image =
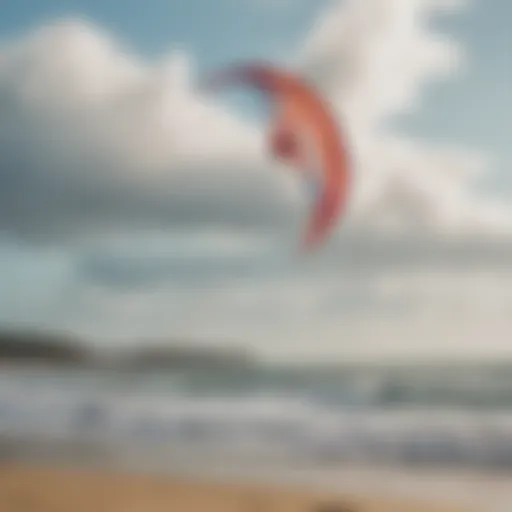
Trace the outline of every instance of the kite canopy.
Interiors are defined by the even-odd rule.
[[[242,64],[214,73],[204,84],[208,90],[216,90],[231,85],[250,85],[266,95],[273,103],[275,119],[269,135],[269,149],[275,157],[306,173],[311,173],[319,183],[319,190],[314,203],[303,241],[303,248],[308,249],[315,248],[323,242],[334,227],[347,203],[349,185],[350,165],[347,147],[337,123],[328,106],[311,86],[294,74],[265,64]]]

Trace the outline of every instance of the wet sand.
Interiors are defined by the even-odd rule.
[[[0,465],[0,512],[7,512],[188,512],[388,512],[471,512],[467,509],[382,499],[371,495],[371,488],[366,496],[340,496],[335,493],[316,491],[295,485],[279,486],[226,483],[214,483],[203,480],[182,479],[174,477],[142,475],[109,471],[71,469],[35,466],[15,463]]]

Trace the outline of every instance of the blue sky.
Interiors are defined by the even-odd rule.
[[[467,69],[458,77],[451,81],[434,86],[427,94],[424,106],[420,115],[409,121],[408,125],[413,131],[430,137],[437,140],[449,139],[482,149],[491,155],[493,162],[493,174],[485,179],[486,190],[509,196],[512,192],[512,150],[509,140],[512,129],[512,118],[508,113],[512,112],[512,67],[510,63],[509,50],[512,46],[512,38],[509,27],[512,16],[512,4],[507,0],[494,0],[490,2],[472,0],[467,10],[454,17],[443,20],[438,25],[464,43],[468,57]]]
[[[510,335],[506,280],[512,271],[502,265],[512,226],[507,200],[512,196],[511,151],[512,73],[508,55],[512,6],[509,0],[475,1],[450,17],[438,17],[426,31],[424,18],[412,18],[417,0],[346,0],[357,8],[345,11],[343,2],[310,0],[22,0],[4,5],[0,24],[0,118],[0,300],[0,324],[65,329],[102,340],[158,336],[240,340],[263,344],[264,351],[309,354],[370,354],[454,350],[464,343],[479,353],[482,333],[492,324],[498,349]],[[330,66],[324,88],[353,138],[358,188],[352,216],[320,256],[304,263],[281,248],[292,238],[304,212],[298,191],[262,150],[260,132],[245,121],[244,103],[205,103],[180,78],[180,63],[175,61],[162,76],[160,62],[180,49],[192,65],[191,76],[247,57],[295,64],[311,46],[313,63]],[[437,32],[462,45],[469,65],[436,83],[421,52],[436,41]],[[473,152],[489,157],[490,166],[475,184],[456,177],[477,159]],[[29,35],[63,17],[83,20],[62,34],[55,26],[33,41]],[[411,24],[405,40],[420,64],[416,67],[392,32],[404,21]],[[406,231],[391,243],[374,234],[397,219]],[[405,114],[402,98],[389,88],[418,97],[414,114]],[[379,67],[380,45],[389,49],[389,69]],[[471,271],[460,276],[461,255]],[[461,233],[475,237],[468,251]],[[498,232],[498,246],[488,242]],[[387,104],[399,100],[389,114]],[[483,204],[482,191],[492,198]],[[22,46],[9,48],[15,38]],[[382,120],[389,131],[377,129]],[[416,345],[409,342],[420,331]],[[321,339],[311,346],[312,335]]]
[[[61,1],[51,0],[40,2],[33,0],[24,0],[9,7],[0,22],[2,33],[11,35],[39,24],[43,21],[65,16],[83,16],[105,27],[142,54],[151,57],[159,56],[174,45],[183,46],[194,55],[200,65],[215,66],[240,57],[285,57],[287,52],[293,50],[297,41],[310,26],[322,2],[299,1],[294,7],[272,5],[274,1],[264,5],[253,1],[219,0],[212,2],[201,0],[159,0],[155,1],[133,0],[115,0],[104,2],[99,0],[81,1]]]

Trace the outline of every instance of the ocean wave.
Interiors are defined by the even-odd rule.
[[[32,386],[30,390],[23,386],[10,385],[0,387],[0,435],[38,438],[84,439],[113,444],[187,446],[192,450],[214,450],[218,453],[250,453],[270,457],[284,456],[320,461],[364,461],[406,464],[471,465],[512,468],[512,413],[505,412],[485,413],[473,410],[453,410],[426,408],[381,408],[377,407],[351,408],[312,403],[308,398],[284,393],[256,393],[251,396],[189,396],[176,393],[152,393],[142,390],[104,390],[67,386]]]

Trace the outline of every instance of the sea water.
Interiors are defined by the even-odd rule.
[[[104,446],[135,446],[166,461],[179,452],[186,458],[207,456],[270,463],[305,463],[323,466],[347,462],[410,466],[431,466],[468,467],[512,470],[512,373],[506,368],[401,368],[397,370],[346,368],[342,370],[273,368],[191,369],[145,372],[78,371],[47,369],[5,369],[0,372],[0,436],[7,438],[51,439],[96,442]]]

